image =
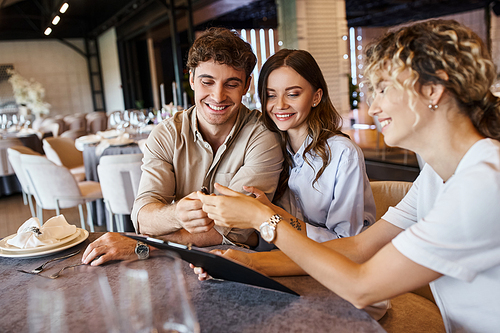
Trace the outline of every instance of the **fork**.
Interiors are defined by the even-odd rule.
[[[77,251],[64,256],[51,259],[41,265],[30,271],[22,270],[23,269],[18,269],[19,272],[21,272],[29,274],[34,274],[36,275],[43,271],[44,267],[49,263],[57,260],[64,259],[74,256],[82,251],[80,250]]]
[[[54,279],[58,278],[63,271],[69,268],[78,267],[76,266],[88,265],[84,263],[79,263],[75,264],[67,266],[66,266],[61,269],[56,273],[51,275],[46,275],[38,274],[38,276],[41,276],[47,278]],[[99,255],[92,260],[92,262],[95,261],[101,257],[101,255]]]
[[[83,265],[87,265],[83,263],[77,263],[79,264],[75,264],[67,266],[66,266],[61,269],[56,273],[51,275],[42,275],[40,274],[38,275],[46,278],[55,279],[59,277],[62,272],[66,269],[75,267]]]

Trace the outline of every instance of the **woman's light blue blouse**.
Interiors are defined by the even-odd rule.
[[[296,208],[299,214],[307,224],[307,236],[319,242],[321,242],[341,237],[346,237],[356,235],[368,226],[375,222],[375,205],[372,192],[366,172],[363,153],[357,145],[346,137],[336,135],[328,139],[327,143],[331,151],[329,164],[317,182],[313,184],[316,174],[320,169],[323,163],[322,159],[313,152],[306,155],[309,165],[303,158],[303,153],[306,146],[313,140],[308,136],[297,153],[293,154],[288,146],[288,152],[292,157],[293,163],[288,184],[292,195],[295,199]]]

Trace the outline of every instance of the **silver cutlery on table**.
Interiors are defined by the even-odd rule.
[[[67,266],[66,266],[61,269],[56,273],[51,275],[42,275],[40,274],[38,275],[46,278],[55,279],[59,277],[62,272],[66,269],[75,267],[83,265],[87,265],[83,263],[77,263],[79,264],[75,264]]]
[[[78,267],[76,266],[88,265],[84,263],[79,262],[81,263],[74,264],[72,265],[66,266],[61,269],[56,273],[51,275],[47,275],[37,274],[39,276],[47,278],[54,279],[58,278],[63,271],[69,268]],[[102,256],[100,255],[99,255],[92,260],[92,262],[100,258]]]
[[[51,259],[41,265],[30,271],[22,270],[23,269],[18,269],[19,272],[23,272],[24,273],[37,275],[41,272],[42,272],[44,268],[48,263],[59,260],[68,258],[76,255],[82,251],[80,250],[77,251],[64,256]]]

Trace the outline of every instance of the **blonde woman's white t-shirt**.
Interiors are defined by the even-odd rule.
[[[432,291],[443,317],[447,332],[500,332],[500,142],[490,139],[483,139],[474,144],[461,160],[453,176],[445,184],[430,166],[426,165],[405,198],[395,207],[390,208],[382,218],[387,221],[405,230],[391,242],[404,255],[413,261],[444,275],[430,284]]]

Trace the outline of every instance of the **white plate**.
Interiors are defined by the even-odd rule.
[[[83,136],[76,139],[75,141],[75,145],[78,150],[82,151],[84,150],[84,146],[88,144],[92,144],[100,142],[102,139],[102,137],[94,134],[91,135]]]
[[[102,137],[98,135],[93,134],[91,135],[82,136],[76,139],[75,141],[77,141],[81,142],[85,144],[89,144],[96,143],[102,140]]]
[[[111,139],[107,140],[111,147],[112,146],[123,146],[128,145],[135,142],[131,139],[125,139],[117,138],[115,139]]]
[[[78,237],[67,243],[59,247],[39,252],[27,253],[20,252],[14,251],[7,251],[0,249],[0,257],[16,258],[21,259],[26,259],[46,256],[55,253],[60,252],[67,249],[77,245],[81,243],[87,239],[89,235],[89,232],[85,230],[78,228],[79,233]]]
[[[8,240],[14,238],[17,234],[11,235],[0,240],[0,250],[4,250],[9,252],[14,251],[18,253],[25,252],[25,253],[38,252],[48,250],[54,248],[59,247],[71,241],[79,236],[79,232],[78,228],[73,234],[66,237],[62,239],[58,242],[53,244],[50,244],[33,248],[19,248],[15,246],[11,245],[7,243]]]

